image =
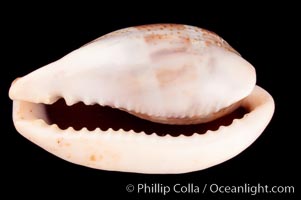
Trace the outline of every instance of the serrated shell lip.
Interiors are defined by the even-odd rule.
[[[233,157],[245,149],[257,139],[264,129],[272,117],[274,109],[274,103],[272,97],[265,91],[257,86],[251,95],[244,100],[243,105],[251,111],[241,119],[234,120],[230,126],[222,126],[216,131],[209,131],[205,134],[201,135],[197,134],[187,137],[182,135],[178,137],[173,137],[169,135],[162,137],[155,134],[147,135],[143,132],[137,133],[133,131],[125,131],[121,130],[115,131],[111,129],[104,131],[97,129],[92,133],[83,128],[78,132],[71,128],[64,130],[60,130],[54,125],[49,126],[42,120],[24,120],[20,114],[20,102],[14,102],[14,122],[17,129],[23,136],[50,152],[70,162],[93,168],[99,169],[130,172],[163,174],[184,173],[204,169],[225,161]]]

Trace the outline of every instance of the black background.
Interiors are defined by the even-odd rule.
[[[73,196],[83,195],[87,197],[95,195],[97,199],[103,198],[107,194],[114,196],[120,194],[124,197],[143,199],[146,195],[126,192],[125,186],[130,183],[135,185],[139,183],[159,183],[168,185],[193,183],[197,185],[216,183],[222,185],[260,184],[277,185],[295,185],[295,193],[299,193],[297,183],[300,166],[297,162],[301,160],[297,150],[299,141],[296,137],[299,133],[297,119],[294,115],[298,108],[293,100],[298,98],[294,94],[298,93],[298,79],[293,78],[295,73],[293,71],[298,65],[293,59],[295,55],[291,46],[297,45],[298,39],[294,37],[296,25],[294,13],[284,7],[278,10],[271,7],[266,8],[245,10],[248,5],[244,5],[239,9],[230,12],[226,8],[223,12],[213,9],[209,12],[204,12],[203,8],[186,13],[166,8],[163,13],[156,10],[150,14],[143,11],[139,13],[127,12],[121,13],[114,11],[114,7],[103,7],[98,11],[91,11],[84,8],[67,14],[71,9],[52,9],[48,12],[46,6],[31,10],[25,9],[20,12],[11,8],[10,14],[2,17],[3,25],[3,53],[1,68],[1,123],[4,128],[1,137],[1,176],[5,186],[1,189],[8,192],[8,188],[13,188],[13,195],[26,189],[22,194],[41,197],[46,196],[60,197],[64,195]],[[8,91],[10,84],[15,78],[26,74],[61,57],[84,44],[104,34],[121,28],[150,23],[182,23],[202,27],[217,33],[227,41],[247,60],[255,66],[257,73],[257,84],[269,91],[274,98],[276,104],[275,113],[273,119],[259,139],[245,151],[234,158],[217,166],[201,171],[186,174],[174,175],[150,175],[104,171],[91,169],[69,163],[50,154],[22,137],[14,128],[11,118],[11,111],[12,103],[8,97]],[[257,195],[255,199],[290,199],[297,196],[292,194],[279,194],[275,195]],[[217,199],[224,197],[220,194],[186,194],[188,198],[207,199],[208,195]],[[251,195],[225,195],[229,197],[251,198]],[[105,14],[101,10],[109,9],[109,14]],[[155,198],[163,198],[159,193]],[[42,192],[43,196],[39,195],[36,191]],[[185,197],[178,194],[176,198]],[[291,12],[284,16],[283,12]],[[90,8],[96,6],[91,3]]]

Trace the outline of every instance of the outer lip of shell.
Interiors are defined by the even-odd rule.
[[[13,118],[15,126],[22,135],[46,150],[70,162],[94,168],[107,170],[146,173],[184,173],[204,169],[225,161],[233,157],[242,151],[255,141],[262,132],[272,117],[274,110],[274,103],[272,97],[264,90],[260,87],[256,86],[252,93],[242,101],[242,106],[249,110],[249,113],[245,115],[242,119],[234,120],[230,126],[222,127],[215,131],[209,131],[205,134],[201,135],[195,134],[189,137],[182,136],[176,137],[167,136],[165,137],[160,137],[155,134],[147,135],[142,132],[137,134],[132,131],[127,132],[123,130],[115,131],[111,129],[104,131],[97,129],[92,132],[84,128],[78,132],[71,128],[65,130],[61,130],[55,125],[48,126],[43,120],[37,119],[39,115],[43,115],[37,104],[16,100],[14,101]]]

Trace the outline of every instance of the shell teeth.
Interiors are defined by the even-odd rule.
[[[93,105],[94,104],[92,100],[87,98],[84,98],[83,103],[86,105]]]
[[[152,111],[150,110],[145,113],[152,116],[160,116],[160,113],[155,111],[155,110]]]
[[[129,110],[127,111],[132,111],[131,107],[132,107],[130,103],[128,102],[125,107],[125,109]]]
[[[94,103],[93,99],[87,98],[89,97],[85,97],[80,100],[77,101],[80,102],[81,102],[88,106],[89,105],[93,105]]]
[[[90,131],[85,127],[82,128],[78,131],[81,132],[89,132],[94,133],[96,131],[94,130],[95,131]]]
[[[47,125],[47,123],[42,119],[37,119],[33,122],[38,126],[46,127]]]
[[[164,115],[160,112],[157,112],[153,114],[153,116],[158,117],[162,116]]]
[[[121,105],[119,101],[115,101],[113,104],[114,107],[116,108],[120,108]]]
[[[190,117],[190,118],[195,116],[196,114],[196,110],[198,109],[192,109],[188,115],[186,116]],[[181,115],[181,118],[184,118],[185,116],[186,115]]]
[[[62,134],[65,130],[64,129],[62,129],[56,124],[52,124],[50,125],[50,129],[51,129],[58,132],[62,132]],[[68,127],[70,128],[66,129],[67,131],[68,129],[70,130],[74,129],[73,130],[75,129],[71,128],[73,129],[70,129],[71,127]]]
[[[95,104],[97,104],[101,106],[105,106],[105,104],[103,100],[95,100]]]
[[[175,117],[173,113],[169,113],[165,115],[169,118],[174,117]]]
[[[52,102],[50,98],[48,97],[49,98],[45,98],[42,102],[45,104],[51,104]]]
[[[139,105],[137,103],[135,107],[135,112],[139,113],[141,110]]]
[[[65,101],[68,106],[71,106],[78,102],[75,98],[71,97],[64,97]]]
[[[152,110],[148,108],[141,107],[141,109],[139,110],[143,111],[141,112],[145,114],[154,115],[158,113],[158,111],[157,113],[154,109]]]
[[[80,102],[81,102],[85,105],[90,105],[90,103],[85,97],[84,99],[77,101]]]
[[[146,108],[142,108],[141,112],[142,114],[146,114],[152,116],[154,115],[153,110],[149,110]]]
[[[185,118],[186,116],[184,113],[180,115],[179,118]]]
[[[65,101],[68,106],[71,106],[77,103],[81,102],[88,106],[88,105],[92,105],[97,104],[101,106],[104,106],[104,103],[103,102],[98,100],[98,101],[88,98],[84,98],[68,97],[63,97]]]
[[[45,97],[42,99],[37,100],[37,102],[45,104],[49,104],[47,105],[52,104],[55,102],[59,99],[59,96],[54,96],[48,95],[50,96]]]
[[[51,127],[50,128],[54,130],[61,130],[58,126],[57,124],[53,124],[49,126]]]
[[[77,130],[76,130],[72,127],[71,126],[69,127],[66,129],[65,128],[66,131],[77,132]]]

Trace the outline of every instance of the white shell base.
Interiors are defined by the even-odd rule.
[[[72,127],[66,130],[61,130],[55,125],[50,126],[40,119],[38,115],[44,115],[37,104],[15,100],[13,108],[13,118],[15,126],[20,133],[25,137],[51,153],[65,160],[78,164],[93,168],[116,171],[144,173],[169,174],[190,172],[204,169],[221,163],[233,157],[241,152],[256,140],[263,131],[272,117],[274,110],[274,102],[271,96],[264,90],[260,87],[256,86],[252,93],[242,101],[242,106],[251,111],[241,119],[234,120],[232,124],[226,127],[222,126],[217,131],[209,131],[203,135],[195,134],[189,137],[185,136],[173,137],[168,135],[164,137],[157,136],[156,134],[148,135],[144,133],[127,132],[123,130],[115,131],[111,129],[104,131],[97,129],[92,132],[85,129],[76,132]]]

